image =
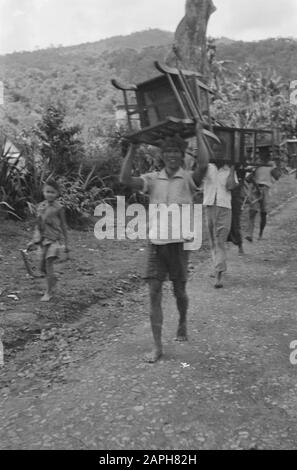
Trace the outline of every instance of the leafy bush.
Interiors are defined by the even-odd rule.
[[[2,139],[0,154],[0,200],[2,203],[2,209],[9,206],[9,214],[19,218],[34,213],[34,207],[42,198],[42,189],[44,182],[49,175],[47,170],[29,149],[24,147],[17,158],[11,158],[9,147],[5,152],[5,145],[6,139]]]
[[[19,218],[12,207],[7,203],[3,201],[1,201],[0,204],[0,216],[1,216],[3,212],[5,216],[5,214],[12,215],[14,217]]]
[[[5,211],[9,214],[19,218],[16,213],[22,209],[25,198],[22,189],[22,184],[21,173],[18,166],[21,156],[21,154],[13,163],[9,157],[9,148],[5,150],[6,139],[1,139],[0,160],[0,193],[1,211]]]
[[[113,190],[105,185],[103,180],[96,176],[92,176],[91,173],[85,178],[79,176],[71,180],[65,177],[59,178],[58,181],[61,191],[60,201],[65,209],[67,220],[72,227],[76,227],[85,223],[91,216],[92,218],[96,206],[101,202],[105,202],[109,204],[114,204],[116,200]]]
[[[41,119],[34,130],[40,142],[40,151],[43,161],[49,170],[55,174],[60,175],[71,174],[77,170],[84,156],[84,148],[79,136],[81,130],[79,126],[66,126],[65,122],[66,113],[65,108],[61,105],[50,105],[47,106]]]

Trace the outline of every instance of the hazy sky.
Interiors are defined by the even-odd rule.
[[[21,50],[31,50],[37,47],[44,47],[61,44],[68,45],[94,41],[111,36],[125,34],[149,28],[159,28],[171,31],[175,31],[177,25],[184,14],[185,0],[0,0],[0,53],[4,53]],[[213,0],[217,8],[209,23],[208,34],[216,37],[225,36],[236,39],[253,40],[281,36],[285,37],[292,36],[297,38],[297,0]]]

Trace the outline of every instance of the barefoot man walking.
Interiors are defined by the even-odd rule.
[[[209,154],[202,132],[202,127],[198,122],[196,126],[197,144],[197,167],[195,171],[187,171],[182,168],[187,144],[180,136],[171,137],[164,140],[161,146],[161,151],[164,167],[162,171],[142,175],[138,177],[132,177],[132,163],[135,152],[135,145],[131,144],[129,148],[122,167],[120,181],[135,190],[143,191],[149,195],[150,204],[159,204],[169,206],[173,204],[181,205],[193,203],[193,196],[202,182],[208,168]],[[168,231],[168,238],[164,240],[160,237],[155,239],[150,236],[150,240],[148,248],[148,259],[146,277],[149,285],[150,299],[150,318],[154,344],[153,352],[146,357],[147,362],[153,363],[160,359],[163,353],[162,344],[162,333],[163,315],[161,302],[162,298],[162,286],[168,275],[173,284],[173,288],[179,314],[179,323],[177,331],[177,341],[187,341],[187,321],[188,299],[186,291],[188,256],[188,251],[184,251],[183,246],[185,240],[181,235],[179,239],[170,236]],[[150,220],[150,229],[153,225]]]

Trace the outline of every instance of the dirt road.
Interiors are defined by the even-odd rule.
[[[121,316],[121,320],[111,331],[105,331],[103,319],[99,317],[100,307],[94,304],[86,312],[86,321],[98,313],[98,322],[89,326],[84,338],[72,344],[70,352],[62,348],[67,366],[56,382],[40,382],[26,370],[13,387],[8,384],[2,389],[0,399],[0,449],[251,449],[297,449],[297,365],[290,364],[290,343],[297,339],[297,316],[296,303],[297,281],[297,246],[296,242],[297,220],[297,199],[293,198],[285,207],[271,218],[263,241],[245,245],[246,255],[238,258],[236,247],[229,247],[229,266],[224,289],[217,291],[212,287],[213,281],[209,276],[211,269],[209,260],[197,263],[188,288],[191,303],[189,317],[190,341],[186,344],[179,344],[173,341],[177,323],[176,309],[169,286],[165,288],[163,301],[165,313],[164,335],[165,355],[163,360],[154,365],[143,364],[142,356],[151,346],[151,335],[147,312],[148,298],[144,287],[109,301],[110,310]],[[53,355],[60,346],[53,336],[43,339],[46,346],[52,341]],[[30,344],[30,356],[37,345]],[[73,360],[66,361],[68,352]]]

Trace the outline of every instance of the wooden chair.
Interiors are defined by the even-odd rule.
[[[179,133],[183,138],[187,139],[195,136],[195,120],[202,121],[204,128],[204,135],[210,139],[206,141],[212,148],[213,154],[216,160],[230,160],[234,163],[244,163],[249,157],[248,152],[251,152],[252,160],[255,161],[257,147],[263,141],[273,144],[275,137],[274,130],[269,130],[231,127],[222,125],[213,125],[214,120],[210,113],[210,96],[214,94],[213,90],[203,83],[201,75],[196,72],[174,68],[155,62],[155,67],[162,74],[137,85],[124,85],[116,80],[112,80],[112,85],[123,92],[128,128],[127,139],[136,143],[145,143],[158,146],[162,138]],[[139,130],[132,127],[136,116],[139,122]]]
[[[201,81],[201,75],[194,72],[167,67],[155,61],[155,66],[161,75],[137,85],[124,85],[113,79],[112,84],[123,93],[129,131],[126,137],[130,140],[137,143],[145,143],[158,146],[161,138],[179,133],[185,139],[195,136],[195,120],[199,120],[203,123],[205,136],[219,143],[219,139],[212,131],[212,121],[209,108],[210,96],[214,92]],[[133,127],[132,120],[133,115],[139,115],[140,129],[136,131]],[[132,106],[129,100],[129,92],[134,92],[136,99],[136,105]]]

